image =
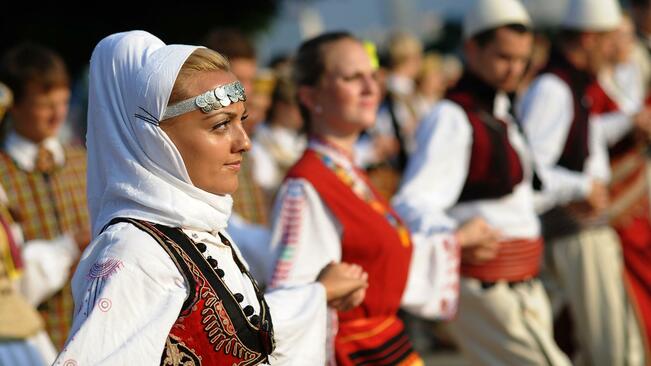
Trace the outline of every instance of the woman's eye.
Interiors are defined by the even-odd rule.
[[[226,129],[230,123],[230,120],[225,120],[227,121],[222,121],[215,124],[212,128],[213,131],[221,131]]]
[[[364,75],[361,73],[353,73],[355,74],[345,75],[341,78],[345,81],[353,81],[360,80],[364,78]]]

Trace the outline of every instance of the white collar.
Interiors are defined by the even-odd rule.
[[[354,164],[352,158],[335,146],[329,143],[317,138],[312,138],[309,142],[309,147],[318,153],[324,155],[333,160],[334,163],[340,166],[349,171],[354,171]]]
[[[30,172],[34,170],[36,156],[37,156],[39,145],[13,131],[11,131],[6,139],[4,148],[11,157],[21,169]],[[65,153],[62,145],[56,137],[49,137],[42,142],[45,148],[52,153],[56,165],[60,167],[65,164]]]
[[[511,104],[510,100],[507,94],[503,92],[498,92],[495,97],[493,105],[493,115],[498,118],[503,119],[510,119],[509,108],[510,110]]]

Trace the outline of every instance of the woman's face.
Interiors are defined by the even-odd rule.
[[[179,151],[191,180],[196,187],[211,193],[221,195],[234,193],[238,186],[238,174],[243,157],[243,153],[250,149],[250,140],[243,127],[243,122],[247,116],[244,102],[238,102],[209,113],[204,113],[198,109],[164,121],[160,125],[164,132],[168,135]],[[236,81],[235,75],[222,71],[199,73],[186,82],[188,96],[197,96],[218,86]]]
[[[319,123],[325,123],[327,130],[342,134],[357,133],[372,126],[375,122],[379,101],[379,88],[371,61],[363,46],[357,41],[350,39],[343,39],[325,46],[325,71],[319,83],[313,89],[312,118],[317,129]]]

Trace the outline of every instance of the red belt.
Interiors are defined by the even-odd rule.
[[[462,276],[474,278],[486,282],[494,282],[502,280],[509,282],[513,282],[522,281],[534,277],[539,273],[542,253],[543,249],[543,239],[537,239],[533,240],[514,240],[501,242],[497,256],[493,259],[480,264],[473,264],[461,263],[461,272]]]

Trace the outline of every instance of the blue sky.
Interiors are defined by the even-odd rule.
[[[300,43],[304,34],[311,29],[317,31],[346,30],[380,43],[392,29],[405,29],[425,37],[432,36],[444,20],[460,20],[465,10],[476,0],[319,0],[307,1],[283,0],[281,11],[269,30],[262,33],[256,40],[262,61],[266,62],[273,54],[294,50]],[[549,24],[561,17],[567,0],[521,0],[539,24]],[[301,27],[300,22],[301,18],[306,25]]]

